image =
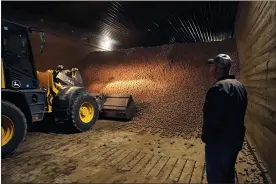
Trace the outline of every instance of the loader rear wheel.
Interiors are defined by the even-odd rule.
[[[1,103],[2,107],[1,122],[1,139],[2,137],[1,145],[1,149],[2,157],[4,158],[9,156],[13,154],[20,144],[24,139],[26,135],[27,127],[26,119],[22,111],[12,103],[6,101],[2,101]]]
[[[96,122],[98,118],[99,114],[98,106],[95,98],[87,93],[85,92],[81,92],[74,98],[72,104],[71,102],[71,106],[69,116],[70,122],[72,123],[74,131],[81,132],[87,131],[91,129],[92,127]]]

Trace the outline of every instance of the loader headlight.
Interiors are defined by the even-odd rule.
[[[34,104],[38,102],[38,96],[35,94],[33,94],[32,97],[32,103],[34,103]]]

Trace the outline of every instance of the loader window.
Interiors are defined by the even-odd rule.
[[[7,22],[2,22],[2,30],[1,34],[2,40],[2,57],[4,62],[6,79],[7,79],[10,86],[12,85],[12,81],[16,80],[20,81],[22,88],[37,88],[38,84],[37,76],[35,71],[34,64],[30,42],[28,38],[28,30],[26,27],[19,25]]]
[[[4,35],[3,39],[4,53],[3,52],[6,62],[5,63],[10,66],[15,67],[20,70],[27,74],[31,74],[33,73],[32,68],[31,59],[29,56],[29,51],[28,40],[26,34],[9,30],[9,33]]]
[[[21,35],[12,35],[11,37],[5,38],[4,39],[4,47],[7,55],[11,57],[24,57],[28,56],[28,49],[26,45],[27,45],[27,39]]]

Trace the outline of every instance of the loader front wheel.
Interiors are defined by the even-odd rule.
[[[9,156],[13,154],[25,137],[27,129],[27,126],[26,119],[23,113],[18,107],[11,103],[6,101],[2,101],[1,104],[2,108],[1,121],[1,149],[2,157],[4,158]]]
[[[72,104],[71,102],[71,106],[69,114],[69,121],[72,123],[74,131],[81,132],[87,131],[91,129],[92,127],[96,122],[98,118],[99,114],[98,106],[95,98],[87,93],[85,92],[81,92],[74,98]]]

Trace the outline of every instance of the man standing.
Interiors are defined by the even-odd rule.
[[[229,74],[232,61],[228,55],[224,54],[219,54],[213,59],[209,59],[208,62],[211,66],[210,71],[213,77],[217,80],[207,93],[203,110],[203,125],[201,138],[205,145],[205,154],[207,177],[207,181],[210,183],[235,183],[235,164],[238,154],[242,147],[245,135],[244,117],[246,112],[247,102],[247,93],[245,88],[239,81],[235,79],[235,76]]]

